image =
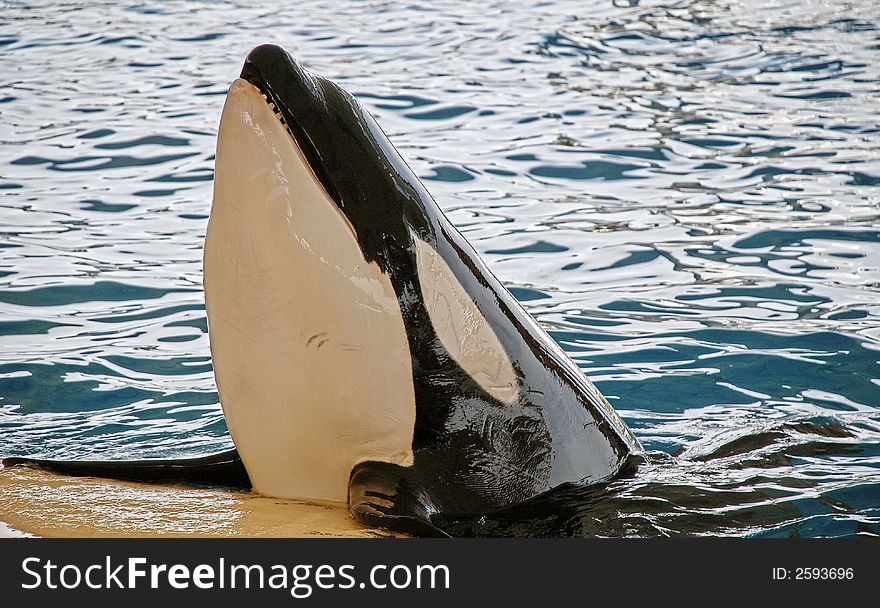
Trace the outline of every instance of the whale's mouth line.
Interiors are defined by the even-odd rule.
[[[291,128],[285,112],[282,108],[283,107],[277,96],[273,94],[271,88],[260,79],[253,80],[244,76],[243,78],[256,87],[272,111],[275,116],[290,135],[290,136],[296,140],[296,137]]]
[[[240,77],[254,85],[266,101],[266,105],[268,105],[272,112],[281,124],[287,131],[293,139],[297,138],[290,126],[290,121],[287,117],[290,112],[284,106],[272,90],[268,83],[258,76],[255,70],[249,70],[245,68]]]
[[[268,94],[261,90],[259,91],[264,98],[276,117],[289,133],[293,137],[291,130],[288,125],[283,112],[279,109],[278,102]]]
[[[322,156],[312,137],[306,129],[297,118],[294,113],[261,72],[258,65],[247,60],[239,77],[256,87],[265,99],[267,104],[285,129],[302,152],[310,168],[331,198],[339,208],[344,208],[344,203],[330,173],[325,167]]]

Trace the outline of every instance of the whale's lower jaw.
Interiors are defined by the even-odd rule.
[[[240,78],[231,85],[220,123],[217,147],[213,204],[205,241],[204,282],[212,356],[220,399],[231,434],[256,491],[279,497],[346,501],[351,470],[361,461],[374,460],[411,465],[415,407],[410,356],[399,305],[387,276],[365,260],[352,228],[316,178],[295,141],[258,88]]]

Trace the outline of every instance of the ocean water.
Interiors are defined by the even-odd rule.
[[[214,387],[202,290],[201,251],[210,207],[216,129],[226,90],[250,48],[267,41],[282,45],[311,69],[339,82],[365,103],[446,212],[498,276],[594,381],[650,451],[638,474],[598,489],[568,489],[490,520],[458,522],[462,534],[846,536],[880,534],[880,12],[875,0],[743,0],[496,2],[308,2],[0,2],[0,335],[0,454],[63,458],[183,457],[211,453],[231,446]]]

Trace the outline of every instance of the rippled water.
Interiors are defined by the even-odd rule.
[[[880,533],[880,189],[880,12],[875,1],[582,1],[572,2],[379,2],[266,4],[229,2],[57,3],[0,2],[0,289],[0,455],[39,455],[57,458],[190,456],[230,446],[212,377],[201,282],[202,245],[210,203],[215,133],[225,92],[248,50],[262,42],[280,43],[312,69],[338,81],[366,104],[445,210],[497,274],[592,378],[652,453],[636,476],[597,490],[563,490],[530,508],[530,534],[670,534],[843,535]],[[517,510],[489,521],[461,522],[463,534],[518,533]]]

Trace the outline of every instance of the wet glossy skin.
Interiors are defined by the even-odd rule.
[[[414,416],[386,420],[389,433],[411,435],[412,464],[407,466],[372,460],[356,462],[350,476],[348,497],[351,511],[362,523],[417,535],[457,533],[454,516],[490,513],[512,507],[565,484],[591,485],[611,479],[636,464],[642,447],[607,401],[498,280],[449,221],[371,117],[353,97],[332,82],[308,73],[280,48],[268,44],[251,51],[240,76],[261,91],[271,103],[327,195],[353,229],[364,260],[378,267],[391,283],[401,314],[411,362]],[[64,473],[152,481],[179,481],[247,487],[266,471],[246,470],[235,450],[208,461],[143,461],[132,463],[38,463]],[[297,310],[290,310],[290,323],[298,323]],[[212,302],[208,301],[209,330],[212,323]],[[218,363],[225,353],[212,352]],[[217,378],[223,402],[223,383]],[[18,458],[6,464],[28,462]]]
[[[359,515],[358,496],[371,493],[384,494],[386,501],[371,501],[367,511],[401,514],[443,512],[477,513],[496,510],[522,501],[566,482],[595,483],[615,476],[640,446],[609,404],[497,280],[445,216],[367,112],[350,95],[331,82],[306,72],[278,47],[263,46],[250,53],[241,76],[259,88],[279,110],[317,177],[354,227],[365,258],[378,264],[390,279],[400,304],[412,357],[416,415],[413,437],[414,464],[408,468],[379,465],[371,472],[368,464],[357,467],[352,484],[352,509]],[[473,373],[474,362],[466,362],[437,327],[437,298],[426,297],[438,279],[455,284],[469,296],[512,368],[512,390],[494,390]],[[442,259],[446,267],[437,274],[426,271],[425,250]],[[446,299],[451,317],[463,311]]]

